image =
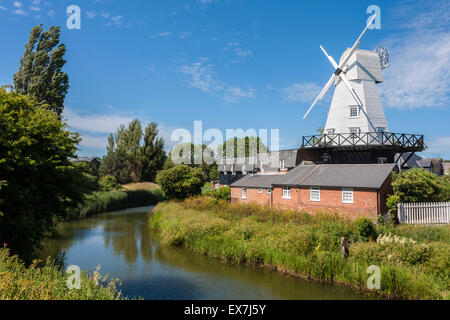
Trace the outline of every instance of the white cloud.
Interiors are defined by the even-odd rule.
[[[302,102],[312,102],[316,97],[320,93],[321,87],[315,83],[309,82],[303,83],[294,83],[287,87],[281,89],[282,96],[284,101],[297,103]]]
[[[94,19],[96,17],[96,13],[93,11],[87,11],[86,14],[87,18],[92,19]]]
[[[64,116],[67,120],[68,124],[71,128],[89,132],[100,133],[110,133],[115,132],[120,125],[123,124],[125,125],[132,121],[132,118],[115,115],[90,115],[84,116],[71,109],[66,107],[64,110]]]
[[[405,14],[397,13],[398,18],[407,19],[408,24],[401,25],[405,33],[401,35],[396,35],[384,40],[381,44],[387,47],[390,52],[391,66],[384,70],[385,81],[379,89],[386,106],[403,109],[423,107],[440,107],[448,105],[450,101],[448,94],[450,90],[450,35],[448,31],[449,16],[447,13],[450,9],[449,1],[435,2],[432,6],[423,6],[423,2],[415,7],[410,4],[407,8],[403,7],[399,8],[399,12],[403,9]]]
[[[89,148],[105,148],[107,144],[107,137],[95,137],[87,135],[82,135],[81,137],[82,139],[80,143],[81,148],[82,147]]]
[[[179,33],[178,38],[181,39],[186,39],[191,37],[191,32],[187,31],[183,31]]]
[[[20,15],[24,15],[28,14],[23,10],[21,9],[17,9],[13,11],[15,14]]]
[[[41,8],[36,6],[31,6],[28,8],[32,11],[35,11],[36,12],[41,10]]]
[[[22,6],[22,2],[18,1],[15,1],[13,4],[13,6],[17,8],[21,8]]]
[[[424,153],[430,156],[431,157],[441,157],[445,155],[449,156],[450,154],[450,136],[442,136],[434,139],[427,143],[428,144],[428,148]]]
[[[0,10],[5,11],[7,10],[7,8],[1,5],[0,6]]]
[[[201,60],[192,64],[183,66],[178,69],[178,71],[190,77],[187,83],[190,87],[197,88],[214,96],[218,96],[225,101],[233,103],[237,102],[244,98],[256,98],[256,92],[252,89],[246,90],[231,85],[225,82],[218,80],[215,75],[212,68],[212,64],[210,64],[208,58],[202,58]]]

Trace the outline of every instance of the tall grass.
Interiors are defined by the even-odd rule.
[[[302,277],[334,283],[339,283],[365,290],[368,277],[367,268],[371,265],[378,265],[381,270],[381,289],[377,293],[392,297],[431,299],[442,299],[448,297],[450,265],[450,244],[448,240],[450,229],[446,227],[426,229],[409,227],[405,228],[380,227],[375,230],[381,234],[395,231],[399,235],[415,236],[418,242],[378,244],[375,240],[363,241],[354,222],[335,214],[326,213],[315,215],[288,210],[276,209],[254,205],[232,204],[203,197],[198,197],[179,202],[170,202],[160,203],[155,209],[150,221],[151,226],[160,230],[162,241],[171,245],[182,245],[201,253],[236,263],[247,263],[261,266]],[[340,240],[342,236],[351,239],[350,256],[346,260],[340,255]]]
[[[121,294],[117,288],[118,280],[114,279],[108,282],[107,276],[101,276],[97,269],[91,276],[82,271],[81,278],[81,289],[69,289],[67,282],[69,275],[64,273],[49,260],[43,267],[37,267],[35,263],[27,267],[24,264],[17,256],[11,256],[8,249],[4,248],[0,250],[0,300],[117,300],[121,299]]]
[[[88,196],[84,202],[79,205],[76,209],[68,213],[68,220],[72,219],[81,218],[96,214],[110,211],[121,210],[134,207],[154,205],[163,200],[164,200],[164,195],[160,188],[155,188],[151,190],[132,190],[120,191],[96,192]]]

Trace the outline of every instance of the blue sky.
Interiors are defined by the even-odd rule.
[[[193,130],[194,120],[203,120],[203,128],[232,129],[280,129],[281,148],[299,147],[303,135],[314,134],[318,127],[324,126],[332,92],[316,107],[307,120],[300,119],[332,73],[332,68],[318,46],[322,44],[336,60],[354,42],[364,26],[369,15],[366,10],[371,4],[381,7],[381,30],[368,30],[359,48],[372,50],[379,45],[387,47],[391,55],[391,66],[384,70],[385,81],[379,88],[391,132],[424,133],[429,148],[424,156],[439,156],[450,159],[450,115],[449,98],[450,58],[449,1],[351,1],[187,0],[183,1],[113,0],[24,0],[20,1],[0,0],[0,35],[3,40],[0,52],[0,84],[10,84],[19,64],[30,29],[41,22],[47,28],[52,25],[62,26],[62,39],[68,50],[65,70],[70,76],[70,90],[66,99],[65,116],[72,130],[83,134],[79,155],[101,155],[105,153],[106,137],[122,123],[138,118],[145,123],[157,121],[169,148],[171,132],[178,127]],[[81,7],[81,30],[68,30],[66,9],[70,4]]]

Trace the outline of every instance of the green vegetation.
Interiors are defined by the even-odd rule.
[[[85,201],[79,204],[77,208],[70,210],[67,216],[67,219],[74,219],[87,217],[92,215],[106,212],[126,209],[135,207],[155,205],[156,204],[164,199],[164,195],[160,188],[155,188],[151,190],[132,190],[118,191],[120,190],[105,192],[95,192],[87,196]]]
[[[117,182],[114,176],[110,175],[106,175],[106,176],[101,177],[99,181],[99,186],[101,191],[109,191],[118,190],[122,189],[121,185],[117,183]]]
[[[151,226],[159,230],[163,243],[188,247],[198,252],[236,263],[247,263],[261,266],[298,276],[333,283],[338,283],[365,290],[368,277],[367,268],[371,265],[378,265],[381,269],[381,290],[376,292],[391,297],[430,299],[448,299],[450,270],[450,230],[449,226],[437,227],[396,227],[384,225],[375,226],[367,219],[361,219],[353,222],[334,214],[325,213],[312,215],[303,212],[227,202],[205,197],[196,197],[180,202],[161,202],[155,209],[151,219]],[[340,240],[342,236],[350,240],[349,255],[347,259],[342,258],[340,251]]]
[[[223,187],[216,189],[212,189],[211,184],[211,183],[206,182],[202,188],[202,190],[201,194],[207,196],[209,196],[218,200],[222,200],[229,201],[231,200],[231,188],[228,186]]]
[[[117,285],[120,281],[116,279],[107,282],[107,276],[103,276],[96,270],[91,276],[82,271],[81,278],[81,290],[70,290],[67,285],[67,281],[70,275],[63,272],[54,263],[49,260],[43,267],[37,267],[38,261],[34,261],[28,268],[17,256],[11,256],[9,249],[3,248],[0,251],[0,300],[117,300],[121,299],[121,294],[117,289]]]
[[[0,243],[7,242],[14,254],[20,254],[22,259],[29,260],[36,245],[40,243],[41,239],[53,226],[53,217],[64,217],[68,208],[76,207],[83,199],[85,194],[91,192],[95,184],[93,180],[87,175],[84,168],[70,161],[75,155],[80,140],[79,135],[66,130],[66,124],[60,120],[58,116],[45,105],[41,105],[29,96],[24,96],[15,92],[7,92],[4,88],[0,88],[0,175],[2,182],[0,196],[3,200],[0,204]]]
[[[227,156],[231,156],[226,152],[231,152],[231,150],[227,150],[233,148],[233,157],[244,157],[242,156],[248,157],[255,154],[268,152],[269,148],[265,145],[263,143],[259,137],[251,136],[247,136],[243,138],[238,138],[236,137],[229,139],[222,144],[224,145],[219,145],[216,152],[220,158]]]
[[[157,172],[162,169],[166,160],[166,155],[164,149],[164,143],[162,138],[158,138],[158,131],[156,123],[150,123],[145,130],[145,134],[143,133],[141,124],[139,120],[135,119],[126,127],[122,124],[118,129],[116,134],[111,134],[108,139],[107,154],[103,159],[99,172],[100,176],[112,175],[119,184],[126,184],[132,182],[154,182]]]
[[[25,51],[23,56],[20,61],[20,66],[18,71],[14,76],[14,88],[17,93],[29,95],[35,99],[39,105],[44,105],[57,114],[61,115],[64,108],[64,100],[69,88],[69,77],[62,69],[66,62],[64,59],[66,49],[64,44],[59,44],[60,32],[60,27],[54,26],[43,32],[42,25],[34,27],[31,31],[28,42],[25,47]]]
[[[394,174],[392,184],[395,193],[389,197],[387,201],[387,205],[394,214],[397,210],[397,203],[404,203],[429,202],[441,202],[450,201],[450,180],[448,176],[439,177],[425,170],[415,168],[398,174]]]
[[[200,195],[203,182],[201,168],[194,168],[184,165],[178,165],[169,169],[161,171],[158,173],[156,181],[169,199],[184,199],[191,196]]]

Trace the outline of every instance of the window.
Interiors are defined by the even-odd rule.
[[[330,159],[329,153],[324,153],[323,152],[322,157],[323,162],[328,162]]]
[[[358,118],[359,116],[359,106],[350,106],[349,109],[350,118]]]
[[[349,204],[353,204],[354,200],[353,199],[353,189],[351,188],[343,188],[342,191],[342,202],[345,203]]]
[[[358,127],[352,127],[354,128],[349,128],[350,133],[352,138],[355,138],[359,136],[360,132],[360,128]]]
[[[263,172],[264,172],[263,161],[260,161],[260,171]]]
[[[328,129],[327,131],[327,135],[330,136],[334,136],[335,132],[335,129]]]
[[[247,190],[248,189],[244,188],[242,190],[241,198],[246,199],[247,198],[246,193],[247,195]]]
[[[262,194],[263,193],[263,189],[261,188],[259,188],[258,191],[259,194]]]
[[[289,187],[283,187],[283,198],[286,199],[291,199],[291,188]]]
[[[286,170],[285,165],[285,160],[280,160],[280,170]]]
[[[272,191],[271,189],[268,189],[267,192],[269,195],[273,192]]]
[[[234,164],[232,164],[231,167],[231,172],[234,173]]]
[[[220,184],[215,184],[215,189],[219,189],[220,188]]]
[[[320,188],[316,187],[311,187],[310,190],[310,201],[319,202],[320,202]]]
[[[387,158],[383,157],[379,157],[378,160],[378,164],[386,164],[387,162]]]

